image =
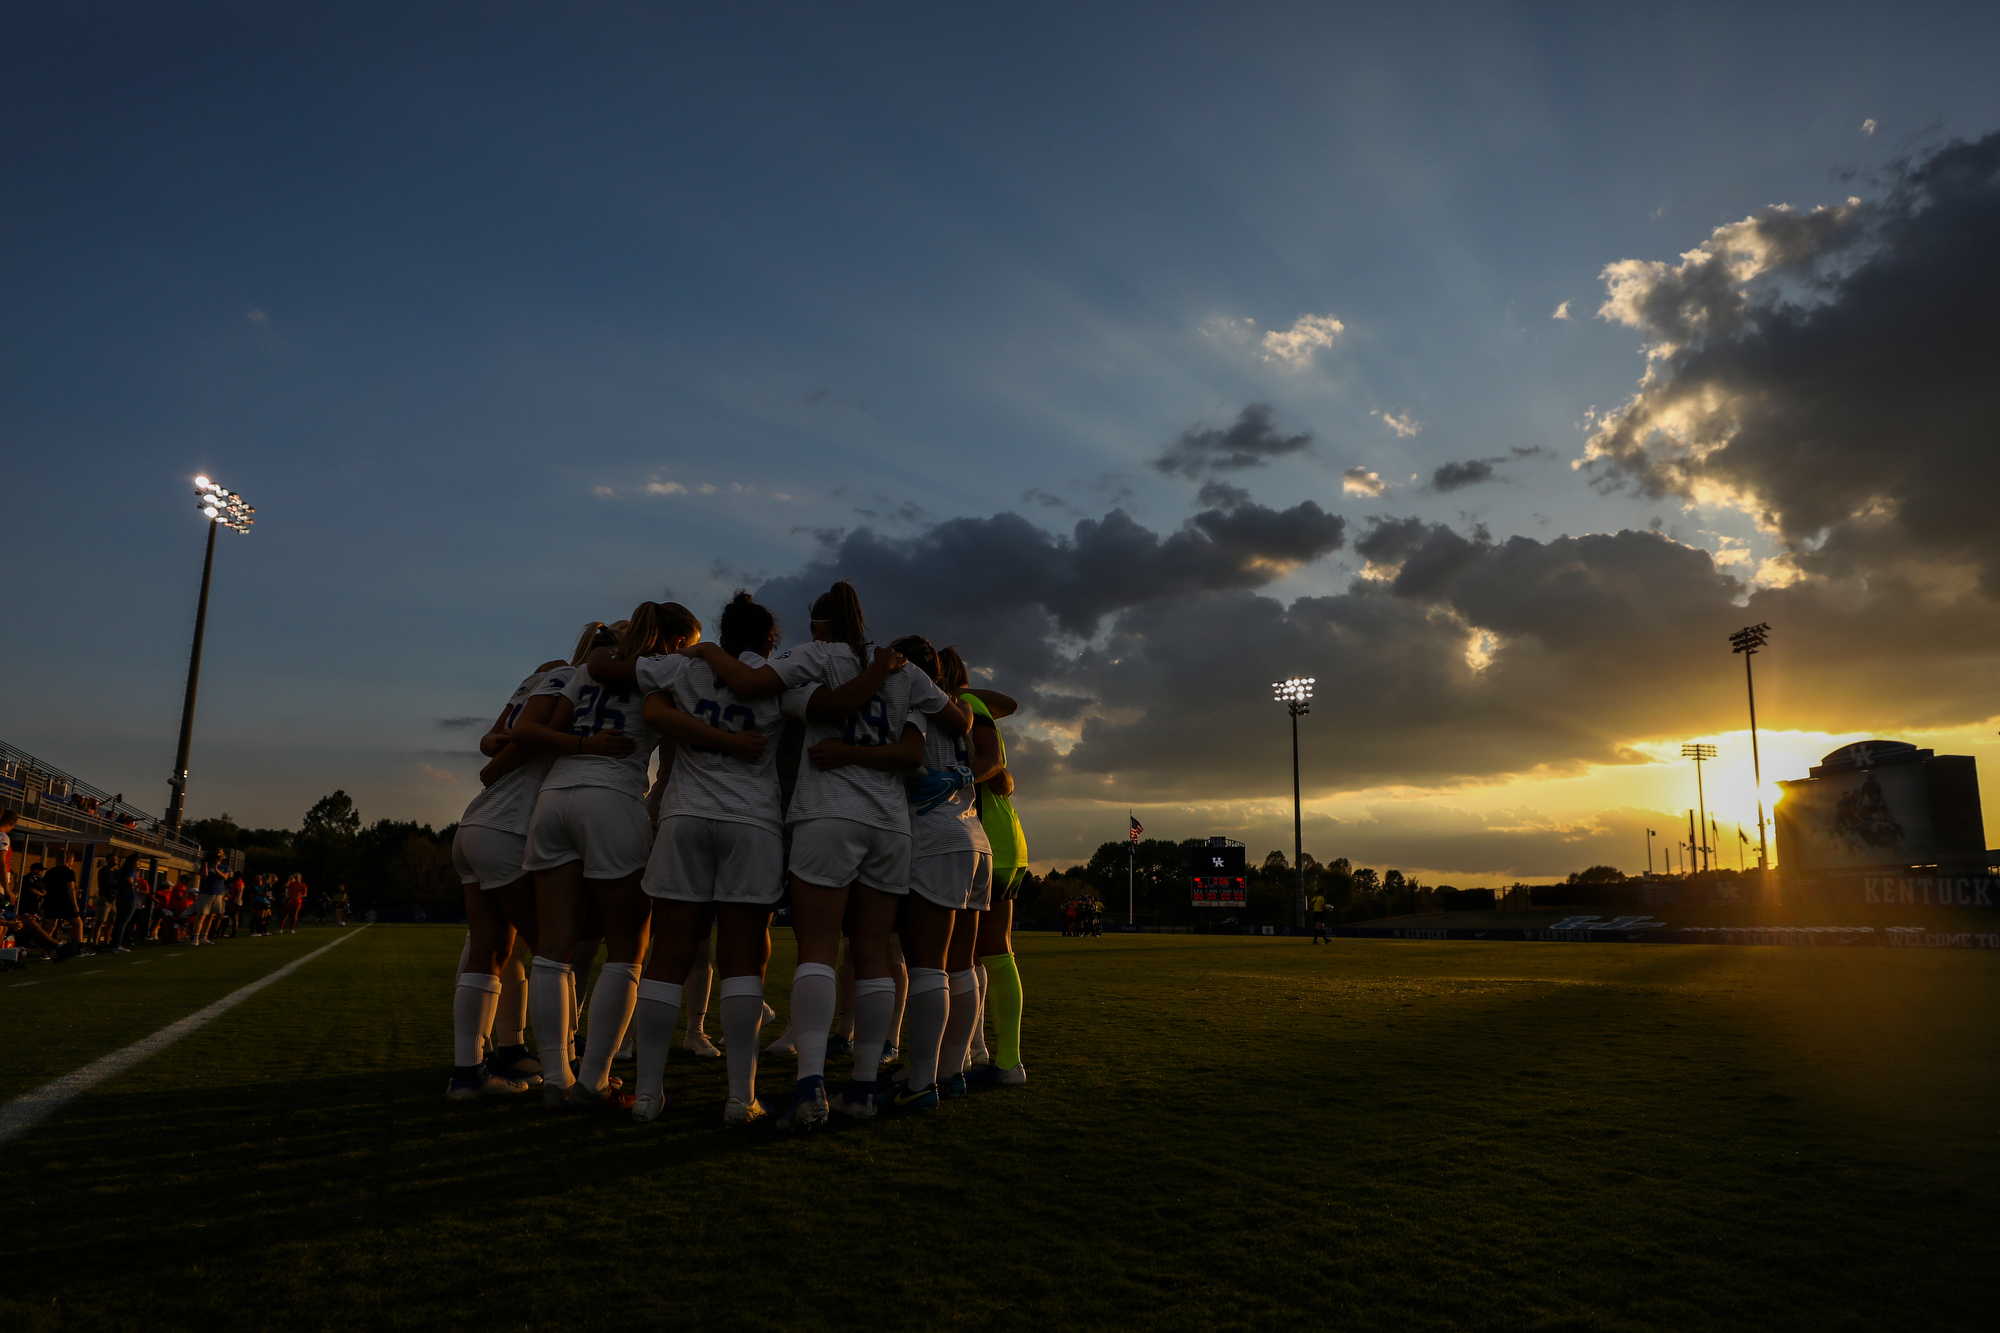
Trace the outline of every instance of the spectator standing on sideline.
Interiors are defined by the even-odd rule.
[[[259,875],[250,889],[250,894],[253,916],[253,935],[259,938],[270,934],[272,911],[272,875]]]
[[[96,871],[96,921],[93,933],[93,947],[106,951],[110,949],[116,920],[118,916],[118,864],[112,855],[105,855]]]
[[[0,812],[0,896],[10,908],[17,903],[11,863],[11,834],[19,818],[15,811]]]
[[[78,897],[77,853],[65,850],[61,860],[43,875],[43,919],[49,934],[54,937],[66,923],[71,931],[71,941],[56,952],[54,961],[64,961],[68,957],[93,955],[84,938],[84,927]]]
[[[245,889],[245,879],[239,874],[229,878],[225,904],[223,924],[226,928],[226,938],[233,939],[238,935],[240,918],[242,914]]]
[[[222,854],[218,849],[204,863],[198,889],[192,942],[195,947],[210,942],[209,937],[223,910],[228,888],[227,881],[222,869]]]
[[[132,929],[139,910],[137,889],[139,877],[137,853],[129,853],[112,874],[112,883],[116,928],[110,942],[115,952],[129,952],[131,948]]]
[[[1326,943],[1330,944],[1330,939],[1327,935],[1326,910],[1327,900],[1323,894],[1316,891],[1308,905],[1314,932],[1311,943],[1315,944]]]
[[[301,876],[295,872],[283,887],[283,914],[279,923],[279,933],[289,932],[296,934],[299,918],[308,889]]]
[[[348,908],[348,895],[344,884],[338,884],[328,899],[337,926],[343,927],[347,924],[346,919]]]

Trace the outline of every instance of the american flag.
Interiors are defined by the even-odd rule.
[[[1137,842],[1143,832],[1143,825],[1133,816],[1128,811],[1129,826],[1129,841]]]

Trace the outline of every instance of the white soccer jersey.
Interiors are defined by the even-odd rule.
[[[902,775],[853,764],[825,771],[814,766],[808,752],[801,757],[796,789],[786,817],[790,823],[819,818],[845,819],[888,830],[908,832],[909,815]],[[898,742],[908,721],[927,731],[927,716],[950,702],[922,671],[906,664],[889,678],[880,691],[842,724],[807,719],[806,750],[829,738],[860,745],[886,745]],[[769,663],[791,691],[786,697],[786,711],[803,718],[810,685],[834,690],[859,675],[863,667],[848,644],[813,641],[781,653]]]
[[[536,695],[558,693],[572,704],[571,734],[586,737],[605,731],[621,731],[635,742],[633,753],[620,758],[576,753],[558,756],[541,787],[551,790],[574,787],[603,787],[626,791],[643,798],[647,787],[649,763],[660,737],[642,722],[643,695],[638,689],[608,688],[597,683],[586,669],[576,668],[560,686],[552,678],[534,691]]]
[[[754,825],[775,834],[781,833],[780,789],[777,772],[777,741],[786,719],[780,700],[774,696],[745,701],[720,682],[706,662],[675,655],[641,660],[636,671],[641,693],[664,692],[679,710],[728,732],[758,731],[768,742],[761,759],[752,765],[730,757],[717,750],[677,742],[674,762],[661,803],[661,818],[683,815]],[[767,664],[761,655],[745,651],[738,659],[751,670]]]
[[[528,760],[500,778],[473,798],[459,821],[461,825],[473,825],[523,835],[528,831],[536,796],[554,761],[554,756],[536,752]],[[566,666],[547,672],[538,672],[524,680],[509,699],[504,715],[504,725],[509,729],[517,723],[529,697],[556,676],[564,679],[555,686],[559,690],[574,669]]]
[[[968,786],[954,793],[951,799],[926,814],[919,815],[913,804],[910,809],[913,858],[956,852],[975,851],[990,854],[991,846],[981,822],[975,787]],[[927,730],[924,763],[926,768],[935,771],[953,765],[972,766],[968,736],[952,737],[934,728]]]

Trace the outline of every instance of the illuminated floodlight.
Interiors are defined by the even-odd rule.
[[[246,534],[254,521],[255,509],[244,501],[241,495],[230,491],[205,476],[194,478],[197,491],[196,504],[205,517],[240,534]]]
[[[1274,701],[1288,704],[1303,712],[1313,696],[1313,686],[1316,678],[1292,678],[1285,681],[1273,683]]]

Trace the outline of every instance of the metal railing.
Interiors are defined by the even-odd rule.
[[[16,747],[0,741],[0,804],[19,812],[21,817],[41,826],[105,841],[117,840],[195,858],[200,850],[198,842],[162,825],[159,818]]]

